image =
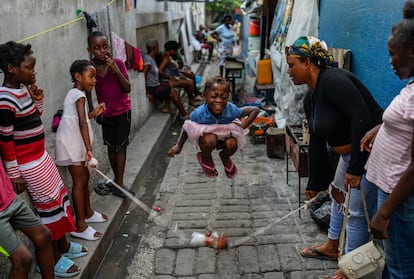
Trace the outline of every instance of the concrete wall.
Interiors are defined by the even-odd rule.
[[[352,65],[352,70],[363,82],[371,91],[378,103],[384,108],[388,105],[393,98],[406,83],[399,80],[399,79],[390,68],[389,59],[386,43],[391,30],[391,26],[402,18],[402,7],[405,1],[403,0],[390,1],[386,0],[345,1],[337,0],[320,0],[320,7],[319,37],[327,42],[328,46],[338,48],[347,48],[351,49],[353,54]]]
[[[187,14],[192,15],[197,26],[204,21],[204,4],[197,3],[157,2],[153,0],[137,0],[137,7],[126,13],[123,1],[96,0],[92,1],[82,0],[62,1],[56,0],[2,0],[0,7],[0,42],[4,43],[11,40],[17,41],[40,32],[53,28],[76,18],[76,10],[81,9],[93,13],[109,4],[109,12],[112,30],[132,44],[140,48],[145,52],[145,41],[150,38],[157,38],[162,45],[167,40],[175,38],[177,28]],[[37,61],[37,84],[45,90],[45,111],[42,118],[46,131],[47,149],[53,157],[55,136],[50,127],[53,115],[58,109],[62,108],[62,102],[69,88],[73,86],[69,73],[69,66],[76,59],[89,59],[86,40],[88,33],[85,20],[81,20],[23,42],[32,44]],[[132,86],[131,97],[133,109],[133,124],[131,136],[141,127],[153,110],[153,105],[146,99],[144,77],[142,73],[129,71],[130,79]],[[105,171],[109,170],[109,164],[107,159],[106,148],[102,148],[101,129],[93,120],[92,123],[95,135],[94,153],[100,163],[100,168]],[[0,257],[0,278],[6,275],[9,268],[8,262],[4,257]],[[71,180],[66,171],[61,170],[65,181],[70,189]],[[191,55],[187,52],[188,62],[191,63]],[[89,186],[94,186],[94,176]],[[0,80],[4,79],[0,73]]]

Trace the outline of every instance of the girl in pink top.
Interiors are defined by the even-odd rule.
[[[114,175],[114,182],[121,186],[124,185],[123,179],[126,159],[126,149],[129,142],[129,135],[131,127],[131,103],[129,95],[131,88],[126,67],[124,62],[111,56],[108,40],[102,32],[96,31],[89,35],[88,40],[88,52],[93,55],[93,59],[97,72],[96,76],[97,82],[95,88],[97,99],[99,103],[105,103],[106,107],[101,120],[104,144],[108,146],[108,153],[110,162]],[[112,194],[122,197],[126,197],[121,191],[112,186]],[[90,112],[93,110],[90,92],[87,93]]]

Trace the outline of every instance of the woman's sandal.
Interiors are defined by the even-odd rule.
[[[62,253],[62,257],[63,256],[70,259],[82,257],[87,255],[88,254],[88,250],[83,246],[79,243],[75,242],[71,242],[69,243],[70,245],[69,249],[66,253]]]
[[[229,159],[231,162],[231,166],[229,168],[224,165],[223,156],[222,150],[219,154],[220,157],[223,163],[224,168],[226,176],[231,179],[235,177],[237,174],[237,168],[233,161],[229,158]]]
[[[100,223],[108,221],[108,218],[104,218],[104,215],[102,213],[95,211],[91,217],[87,218],[85,218],[85,222],[90,223]]]
[[[88,226],[84,231],[80,232],[70,232],[70,235],[73,237],[82,239],[87,240],[94,241],[100,239],[102,235],[98,236],[95,236],[96,230],[90,226]]]
[[[197,154],[197,158],[200,165],[205,175],[210,178],[214,178],[218,176],[218,173],[214,165],[213,166],[209,166],[204,163],[202,159],[202,153],[200,152],[198,153]]]
[[[339,269],[334,272],[329,274],[329,275],[321,277],[318,278],[320,279],[347,279],[347,278],[340,269]]]
[[[57,278],[58,277],[68,278],[76,276],[80,273],[80,269],[79,266],[78,268],[74,262],[68,258],[64,256],[61,256],[61,257],[55,265],[54,268],[54,274]],[[77,270],[73,272],[68,272],[73,266],[76,266]],[[36,265],[35,270],[40,273],[41,271],[39,265]]]

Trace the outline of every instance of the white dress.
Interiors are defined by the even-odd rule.
[[[79,165],[81,161],[85,161],[86,152],[86,148],[80,132],[78,113],[76,107],[76,101],[81,98],[85,98],[85,112],[88,111],[85,92],[82,91],[76,88],[71,88],[68,92],[64,100],[63,114],[56,135],[56,164],[60,166]],[[93,141],[93,136],[90,122],[88,116],[86,115],[91,145]]]

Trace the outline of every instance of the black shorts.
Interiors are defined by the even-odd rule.
[[[163,82],[159,85],[155,87],[147,87],[147,89],[152,96],[157,100],[162,101],[168,100],[170,97],[171,88],[168,81],[164,82]]]
[[[119,146],[126,147],[129,143],[129,135],[131,127],[131,110],[123,113],[119,115],[112,117],[103,117],[102,125],[103,137],[104,145],[113,146],[117,145]]]

